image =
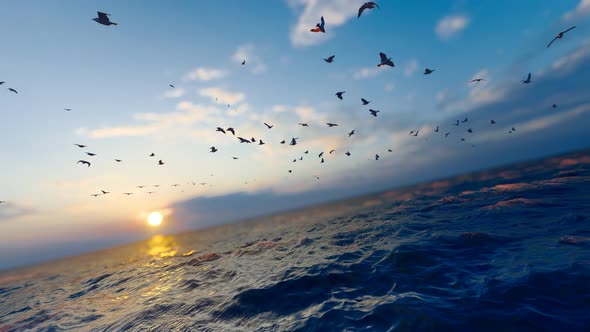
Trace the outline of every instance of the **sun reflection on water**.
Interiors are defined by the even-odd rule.
[[[155,258],[163,258],[176,256],[178,252],[178,245],[175,240],[173,236],[157,235],[148,240],[147,245],[147,254]]]

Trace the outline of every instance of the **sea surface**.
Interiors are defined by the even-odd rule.
[[[0,273],[0,331],[431,331],[590,331],[590,150],[578,153],[448,179],[241,223],[171,236],[156,236],[146,241],[78,257]]]

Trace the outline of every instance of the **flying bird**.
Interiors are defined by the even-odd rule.
[[[367,99],[361,98],[362,103],[363,105],[367,105],[371,102],[366,100]]]
[[[223,128],[219,127],[217,127],[216,130],[216,132],[220,132],[224,134],[226,134],[225,130]]]
[[[346,156],[350,156],[352,154],[348,151],[346,152],[345,153]]]
[[[210,148],[210,153],[214,153],[218,151],[219,150],[215,147],[213,146],[211,147]]]
[[[575,26],[572,27],[564,31],[558,33],[558,34],[547,46],[548,49],[557,39],[559,39],[563,38],[566,33],[577,27]]]
[[[77,163],[77,164],[80,163],[84,165],[88,165],[86,166],[89,167],[91,166],[91,163],[87,161],[83,160],[79,160]]]
[[[299,123],[300,126],[304,127],[308,127],[310,126],[306,123]]]
[[[437,133],[439,132],[439,126],[437,125],[435,130],[433,131]]]
[[[324,152],[320,152],[322,153],[319,153],[318,157],[321,158],[323,156]]]
[[[275,125],[270,125],[266,123],[263,124],[269,129],[273,128],[274,126]]]
[[[288,170],[289,173],[292,173],[292,170]]]
[[[253,143],[257,142],[256,141],[256,140],[253,136],[251,139],[252,144]]]
[[[157,187],[156,188],[160,186],[161,185],[156,184],[158,185],[153,185],[153,187]]]
[[[237,160],[240,158],[236,157],[232,157],[233,160]]]
[[[556,109],[557,108],[557,104],[552,104],[552,108]]]
[[[128,196],[134,194],[132,193],[123,193],[123,194]]]
[[[456,120],[456,123],[453,125],[458,126],[459,126],[459,120]]]
[[[343,96],[342,95],[346,92],[344,91],[340,92],[338,92],[335,94],[337,97],[338,98],[341,100],[343,100]]]
[[[15,93],[16,94],[18,94],[17,90],[16,90],[12,88],[8,88],[8,90]]]
[[[309,152],[307,149],[304,153],[304,154],[308,154]]]
[[[470,128],[468,128],[467,131],[469,133],[473,133],[472,129]]]
[[[165,163],[161,160],[159,160],[158,163],[158,165],[165,165]]]
[[[450,132],[446,132],[448,133],[445,133],[445,138],[447,138],[449,136]]]
[[[396,67],[391,59],[392,58],[387,58],[387,56],[385,53],[381,52],[380,53],[380,64],[376,65],[379,67],[384,66]]]
[[[365,9],[372,9],[376,8],[380,9],[380,7],[374,2],[365,2],[359,9],[357,18],[360,18],[361,15]]]
[[[243,60],[241,63],[241,65],[245,65],[246,64],[246,60]]]
[[[323,158],[321,158],[321,163],[324,163],[325,162]]]
[[[89,156],[95,156],[96,154],[95,153],[87,152],[85,153]]]
[[[320,32],[325,33],[325,24],[324,17],[322,16],[320,21],[321,22],[316,24],[316,27],[310,30],[312,32]]]
[[[474,79],[473,79],[469,82],[471,83],[485,81],[487,80],[480,78],[476,78]]]
[[[379,160],[380,156],[377,154],[375,154],[375,160]]]
[[[389,153],[393,152],[392,149],[388,149],[388,152],[391,152]]]
[[[292,138],[291,142],[290,143],[291,146],[293,146],[297,144],[297,139],[299,138]]]
[[[332,63],[334,61],[335,55],[332,55],[327,58],[323,59],[324,61],[328,63]]]
[[[120,159],[114,159],[115,161],[119,163],[123,161]]]
[[[169,87],[174,88],[176,87],[172,84],[169,84]]]
[[[148,195],[154,194],[155,192],[150,191],[145,193],[149,194]]]
[[[428,68],[427,67],[424,71],[424,75],[429,75],[435,71],[436,70],[432,70]]]
[[[524,84],[528,84],[532,82],[531,77],[532,79],[532,77],[531,73],[529,73],[526,80],[524,80],[520,81]]]
[[[333,154],[335,151],[336,150],[331,150],[330,149],[329,154]]]
[[[350,137],[355,134],[355,130],[352,130],[352,131],[348,133],[348,137]]]
[[[4,81],[0,81],[0,85],[2,85],[6,83]]]
[[[334,127],[339,125],[335,123],[334,123],[327,123],[325,124],[329,127]]]
[[[151,157],[155,157],[155,153],[152,153],[148,156]]]
[[[226,129],[227,132],[231,132],[233,136],[234,135],[235,137],[235,132],[234,128],[231,127]]]
[[[282,144],[286,144],[286,142],[287,141],[283,140],[279,143]]]
[[[490,124],[496,124],[496,122],[492,119],[490,122]]]
[[[112,23],[108,17],[109,16],[111,15],[106,13],[101,12],[97,12],[98,14],[98,18],[94,18],[93,20],[100,24],[108,26],[113,25],[118,25],[117,23],[113,22]]]
[[[265,144],[260,138],[258,146],[259,145],[264,145]]]
[[[140,189],[141,189],[147,186],[135,186]]]
[[[80,148],[85,148],[86,146],[87,145],[78,144],[74,144],[74,145],[79,147]]]
[[[91,196],[96,197],[100,196],[102,194],[91,194]]]
[[[377,117],[377,113],[381,111],[377,110],[374,110],[370,109],[369,111],[371,115],[374,115],[372,116]]]
[[[468,118],[467,117],[463,119],[465,120],[462,120],[462,123],[467,123],[468,122]]]
[[[101,189],[102,194],[104,194],[105,195],[110,193],[110,192],[102,190]]]
[[[181,185],[179,184],[172,184],[172,187],[178,187]]]
[[[73,109],[70,108],[64,108],[65,111],[69,112]]]

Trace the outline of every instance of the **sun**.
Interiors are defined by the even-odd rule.
[[[149,214],[148,219],[148,224],[151,226],[155,227],[159,226],[162,222],[163,221],[163,217],[161,213],[157,212],[153,212]]]

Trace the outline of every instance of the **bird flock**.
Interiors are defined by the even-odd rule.
[[[248,137],[250,135],[238,135],[236,129],[229,127],[218,127],[214,130],[224,135],[230,134],[236,138],[239,144],[256,144],[260,146],[267,144],[262,138]],[[463,130],[444,132],[444,138],[448,138],[453,133],[459,133],[460,142],[467,141],[460,133],[473,134],[473,130],[469,125],[469,117],[462,120],[458,120],[452,125],[456,127],[468,127]],[[377,67],[395,67],[394,61],[385,52],[380,52]],[[119,24],[111,21],[108,14],[103,12],[97,12],[99,17],[92,19],[97,23],[107,26],[115,26]],[[360,18],[365,10],[381,9],[376,2],[365,2],[358,10],[357,18]],[[326,19],[321,15],[320,22],[309,32],[316,33],[326,33]],[[547,49],[556,41],[563,38],[566,34],[577,27],[573,26],[566,30],[560,32],[548,44]],[[289,146],[295,146],[299,144],[297,136],[290,139],[284,139],[278,143],[284,145],[289,141]],[[78,160],[76,164],[89,168],[93,164],[87,158]],[[528,73],[525,79],[520,81],[524,84],[532,84],[532,73]],[[100,192],[91,194],[92,198],[110,194],[107,190],[100,190]],[[337,55],[331,55],[323,60],[329,64],[333,64]],[[153,188],[159,188],[159,184],[149,186],[137,184],[136,189]],[[370,116],[377,117],[381,110],[368,109]],[[323,150],[316,155],[321,164],[325,163]],[[334,94],[340,100],[344,100],[345,91],[339,91]],[[419,137],[420,129],[409,131],[409,136]],[[425,68],[423,75],[432,75],[436,69]],[[371,101],[361,97],[360,102],[363,107],[369,105]],[[475,78],[467,83],[476,84],[486,80],[482,78]],[[206,186],[208,182],[197,182],[191,181],[186,184]],[[272,130],[276,125],[264,122],[263,124],[268,130]],[[325,125],[329,128],[338,127],[338,123],[326,122]],[[220,151],[217,147],[211,146],[208,153],[216,153]],[[349,140],[355,134],[355,128],[346,134]],[[156,166],[162,166],[167,165],[162,159],[158,159]],[[85,155],[92,158],[98,155],[95,153],[86,151]],[[304,156],[292,159],[293,163],[304,160]],[[82,150],[88,147],[83,144],[73,144]],[[9,87],[8,91],[18,95],[17,89]],[[436,135],[440,132],[438,124],[433,131]],[[297,123],[302,127],[309,127],[309,123]],[[135,192],[123,192],[122,195],[131,196]],[[352,154],[347,149],[343,154],[348,157]],[[327,152],[331,155],[337,152],[334,148]],[[152,152],[146,157],[155,158],[156,154]],[[381,156],[376,153],[373,158],[378,161]],[[517,130],[513,127],[507,132],[511,134]],[[156,191],[145,191],[145,194],[152,195]],[[491,119],[488,125],[495,125],[496,121]],[[113,159],[117,163],[122,163],[123,159]],[[181,187],[181,184],[175,183],[171,187]],[[241,62],[242,67],[246,65],[246,59]],[[66,112],[71,112],[72,108],[64,108]],[[239,160],[237,156],[232,156],[232,160]],[[175,85],[169,84],[170,89],[174,89]],[[557,108],[557,104],[552,104],[551,108]],[[289,169],[287,173],[293,173],[294,169]],[[317,175],[313,175],[316,180],[321,178]],[[302,154],[309,155],[309,149]],[[6,83],[0,80],[0,86]],[[0,200],[0,205],[7,202]],[[386,152],[394,152],[391,148]]]

